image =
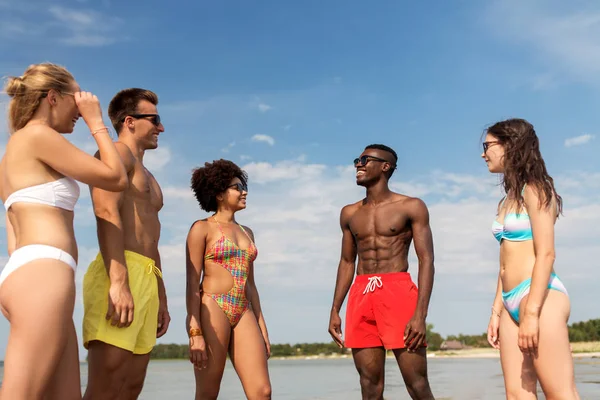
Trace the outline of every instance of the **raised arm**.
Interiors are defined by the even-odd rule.
[[[252,262],[249,269],[248,275],[248,279],[246,287],[246,292],[260,329],[264,340],[267,352],[267,357],[270,357],[270,342],[265,320],[262,311],[258,290],[256,286],[254,274],[254,262]],[[243,227],[249,235],[252,241],[255,243],[255,239],[253,231],[247,227]]]
[[[187,237],[186,246],[186,299],[188,336],[190,336],[190,361],[194,364],[195,368],[206,368],[207,364],[207,360],[206,345],[203,336],[201,322],[201,300],[200,279],[203,273],[204,267],[204,259],[206,244],[208,233],[207,224],[203,221],[197,221],[191,227]]]
[[[120,211],[124,197],[124,192],[113,192],[90,186],[92,199],[97,225],[97,235],[100,249],[110,282],[108,311],[106,317],[112,319],[112,324],[121,327],[129,326],[133,322],[134,310],[134,304],[129,286],[127,269],[124,251],[124,235]],[[129,147],[117,142],[116,148],[128,173],[132,171],[135,161]],[[98,152],[95,157],[103,157]]]
[[[405,341],[409,350],[415,350],[419,348],[425,339],[426,331],[426,320],[434,278],[434,255],[432,234],[429,222],[429,213],[425,204],[422,200],[414,198],[409,200],[408,211],[410,215],[414,246],[418,261],[418,296],[416,309],[412,319],[407,325],[405,333]]]
[[[557,215],[555,198],[548,207],[541,205],[537,188],[533,185],[527,185],[524,192],[524,201],[531,223],[535,256],[535,261],[532,274],[530,291],[525,306],[519,328],[519,347],[526,352],[533,353],[538,344],[539,316],[547,293],[550,277],[555,259],[554,226]]]
[[[74,95],[79,110],[97,143],[101,159],[94,158],[72,144],[60,134],[51,128],[41,125],[34,128],[31,148],[35,153],[38,159],[60,173],[92,186],[98,187],[106,190],[119,191],[126,189],[128,182],[126,172],[108,130],[103,123],[101,109],[97,97],[87,92],[81,92]]]
[[[342,232],[342,243],[341,256],[338,268],[336,282],[332,307],[330,315],[329,332],[339,347],[343,347],[341,327],[341,320],[339,312],[350,287],[355,273],[355,266],[357,255],[357,250],[355,241],[349,225],[350,220],[352,213],[352,206],[347,206],[342,209],[340,216],[340,224]]]

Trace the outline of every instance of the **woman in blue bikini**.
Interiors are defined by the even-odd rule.
[[[490,172],[503,174],[503,185],[506,196],[500,201],[497,214],[492,225],[493,234],[500,244],[500,269],[497,288],[488,329],[488,341],[495,348],[500,349],[500,353],[507,399],[537,399],[537,381],[548,399],[580,399],[575,386],[573,363],[568,336],[567,324],[570,313],[570,302],[566,288],[554,271],[555,248],[554,243],[554,224],[562,210],[562,200],[555,190],[553,180],[548,173],[539,149],[539,142],[533,126],[523,119],[511,119],[496,123],[487,130],[482,155]]]

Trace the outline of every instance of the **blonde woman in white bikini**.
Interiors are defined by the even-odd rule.
[[[75,180],[112,191],[122,191],[127,183],[126,172],[102,118],[101,108],[97,97],[88,92],[82,92],[72,75],[62,67],[47,63],[30,66],[21,77],[9,78],[4,91],[11,97],[9,108],[9,121],[11,136],[0,164],[0,194],[6,210],[6,223],[9,260],[0,275],[0,304],[3,314],[11,324],[4,364],[4,376],[0,393],[1,400],[81,399],[77,340],[72,318],[75,296],[75,284],[74,279],[78,256],[73,224],[75,204],[79,196],[79,186]],[[80,115],[84,119],[97,143],[103,162],[70,144],[60,133],[71,133]]]

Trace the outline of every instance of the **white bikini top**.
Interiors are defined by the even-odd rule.
[[[12,204],[19,202],[42,204],[61,208],[72,212],[80,194],[80,188],[76,181],[68,177],[64,177],[57,180],[21,189],[14,192],[7,198],[4,204],[6,210],[8,211]]]

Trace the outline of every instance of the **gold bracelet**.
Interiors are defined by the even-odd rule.
[[[109,133],[109,129],[107,127],[103,127],[103,128],[98,129],[91,132],[91,135],[94,136],[99,132],[104,131],[102,130],[106,130],[108,134]]]
[[[498,316],[499,317],[500,317],[500,313],[498,312],[496,312],[496,311],[492,306],[491,311],[492,309],[492,314],[494,314]]]
[[[191,337],[198,336],[203,336],[201,329],[195,328],[191,328],[189,332],[189,336]]]

